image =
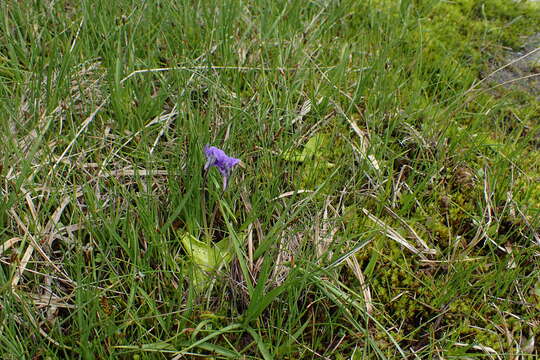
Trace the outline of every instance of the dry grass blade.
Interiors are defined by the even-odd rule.
[[[302,233],[288,234],[284,231],[280,240],[278,255],[275,261],[275,266],[271,278],[274,283],[278,286],[284,282],[294,264],[295,258],[300,251],[302,240],[304,236]]]
[[[299,189],[301,190],[298,190],[286,192],[274,198],[272,198],[272,200],[276,200],[292,196],[297,194],[306,193],[311,193],[315,191],[311,190],[305,190]]]
[[[33,301],[35,305],[40,306],[54,306],[60,308],[66,308],[75,309],[77,305],[70,304],[66,302],[68,299],[61,298],[53,294],[45,295],[33,294],[29,294],[29,296]]]
[[[249,224],[248,227],[247,232],[247,236],[248,256],[248,262],[250,274],[253,276],[253,263],[254,265],[253,258],[253,252],[254,248],[253,243],[253,224]]]
[[[531,354],[531,356],[534,352],[535,346],[535,336],[531,331],[529,334],[529,339],[524,338],[523,341],[523,345],[521,348],[521,352],[527,354]]]
[[[107,98],[102,101],[100,105],[96,108],[92,114],[85,119],[78,131],[74,137],[51,168],[48,175],[51,176],[51,175],[58,165],[64,158],[76,142],[81,134],[85,131],[101,109],[103,108],[109,99]]]
[[[25,198],[29,209],[33,219],[36,223],[37,226],[37,223],[38,215],[31,196],[29,192],[28,192],[23,188],[21,186],[21,190],[25,192]]]
[[[38,243],[35,241],[34,237],[26,226],[21,220],[19,216],[17,215],[13,209],[10,209],[10,213],[13,217],[15,221],[18,225],[24,232],[26,237],[27,235],[32,243],[28,246],[33,250],[37,250],[44,259],[60,274],[64,277],[64,280],[72,284],[76,283],[68,277],[48,256]],[[19,278],[27,267],[25,263],[23,268],[23,263],[22,260],[19,269]],[[17,283],[19,280],[17,278]],[[31,257],[31,251],[30,254]]]
[[[485,200],[484,218],[478,225],[477,231],[473,239],[468,243],[468,249],[471,249],[484,239],[485,239],[491,242],[500,250],[507,253],[509,252],[503,247],[497,244],[488,234],[486,230],[490,227],[493,220],[493,216],[495,209],[492,203],[493,194],[490,190],[490,187],[487,174],[488,174],[488,170],[486,167],[484,170],[485,175],[484,180],[484,202]]]
[[[125,169],[121,169],[108,171],[104,170],[105,171],[100,172],[99,177],[103,178],[107,177],[111,177],[136,176],[157,176],[155,175],[164,176],[168,176],[169,172],[166,170],[156,170],[136,169],[132,169],[129,168]]]
[[[120,81],[120,85],[137,74],[154,73],[173,71],[189,71],[194,72],[198,71],[221,70],[253,71],[262,71],[266,72],[270,71],[285,72],[297,72],[303,70],[318,70],[323,69],[328,70],[336,68],[336,66],[331,66],[311,68],[308,67],[304,68],[294,67],[290,68],[282,67],[276,67],[272,68],[268,67],[257,67],[235,66],[221,66],[218,65],[214,66],[185,66],[175,67],[155,68],[135,70]],[[357,68],[352,71],[361,71],[366,69],[364,68]]]
[[[26,312],[27,317],[35,328],[37,329],[40,334],[53,344],[57,346],[68,350],[72,350],[73,348],[67,345],[64,345],[55,340],[46,333],[41,327],[33,316],[34,314],[29,312],[29,309],[26,307],[24,307],[24,311]],[[13,293],[18,300],[23,301],[17,293]]]
[[[429,247],[427,244],[416,232],[406,221],[389,208],[385,206],[385,211],[386,211],[392,216],[398,220],[408,229],[411,234],[416,240],[419,245],[424,248],[424,253],[431,254],[429,255],[434,255],[438,252],[434,249]]]
[[[358,127],[355,122],[351,120],[339,105],[333,101],[330,102],[335,106],[335,107],[338,112],[344,117],[351,127],[356,134],[358,135],[362,142],[364,142],[366,138],[367,134]]]
[[[177,105],[175,104],[172,110],[167,114],[160,116],[158,122],[162,122],[165,121],[165,123],[162,127],[153,144],[149,152],[151,154],[153,153],[160,139],[164,134],[170,126],[171,122],[175,119],[178,114]]]
[[[262,241],[262,227],[259,219],[255,219],[253,222],[248,225],[247,233],[248,258],[249,270],[253,280],[255,279],[257,272],[254,265],[253,256],[254,249],[253,234],[253,229],[255,228],[259,242]],[[253,211],[252,205],[245,190],[242,190],[240,194],[244,207],[249,214]]]
[[[359,264],[355,256],[351,256],[346,259],[347,264],[350,268],[358,280],[362,291],[366,307],[366,312],[370,315],[373,311],[372,298],[370,288],[366,285],[364,276]]]
[[[330,200],[329,196],[326,200],[325,205],[322,216],[322,223],[317,216],[317,220],[315,221],[315,225],[314,234],[315,232],[314,240],[318,258],[318,261],[321,263],[332,257],[332,253],[328,251],[328,250],[333,242],[334,236],[338,230],[338,228],[329,229],[329,219],[328,210],[330,206]]]
[[[26,267],[33,253],[34,249],[33,244],[28,245],[17,270],[13,276],[11,283],[12,288],[15,288],[18,284],[22,275],[26,269]],[[21,188],[25,193],[25,197],[28,207],[33,218],[36,223],[36,226],[38,226],[38,219],[36,210],[29,192]],[[25,225],[15,213],[13,209],[10,209],[10,211],[14,217],[18,225],[26,232],[26,236],[31,236],[28,231]]]
[[[397,242],[401,245],[408,249],[412,252],[417,255],[423,260],[428,260],[423,254],[423,252],[419,250],[408,242],[408,241],[395,230],[393,229],[386,223],[369,212],[367,209],[363,208],[362,210],[368,217],[371,220],[380,227],[387,237]]]
[[[470,347],[473,349],[482,351],[487,354],[494,355],[495,355],[497,359],[502,359],[497,352],[497,351],[490,347],[482,345],[472,345],[464,343],[459,343],[457,342],[453,344],[456,346],[467,347],[471,346]]]
[[[520,215],[520,216],[531,232],[538,246],[540,246],[540,236],[539,234],[531,224],[528,219],[527,217],[521,210],[517,205],[516,207],[517,211]]]
[[[311,111],[312,105],[311,101],[308,98],[303,104],[300,109],[298,116],[294,119],[292,120],[292,124],[297,123],[295,122],[300,121]]]
[[[0,246],[0,255],[2,255],[4,251],[8,250],[10,248],[16,243],[21,241],[23,240],[19,237],[15,237],[8,240],[1,245]]]
[[[19,266],[17,270],[13,276],[11,283],[12,288],[15,288],[18,284],[23,273],[26,269],[26,267],[33,253],[34,249],[33,245],[29,244],[31,245],[28,245],[22,259],[21,260]]]
[[[50,219],[46,225],[44,231],[47,235],[49,239],[52,238],[53,233],[52,235],[51,233],[58,223],[63,212],[65,208],[69,202],[71,197],[70,196],[66,196],[58,207],[54,212]],[[80,193],[78,193],[74,196],[80,196]]]
[[[360,142],[360,147],[356,146],[352,141],[349,142],[353,148],[361,158],[367,161],[371,167],[377,171],[380,171],[380,167],[378,162],[374,155],[368,154],[369,144],[369,135],[365,131],[361,130],[358,126],[343,110],[338,104],[332,101],[332,103],[335,107],[338,112],[344,117],[350,126],[357,135]]]

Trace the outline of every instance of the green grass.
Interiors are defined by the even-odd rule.
[[[0,354],[6,359],[98,358],[103,359],[235,358],[256,359],[369,359],[538,356],[540,296],[540,186],[540,106],[536,94],[501,87],[485,77],[508,61],[504,52],[517,48],[540,24],[540,11],[534,5],[496,0],[420,1],[315,1],[311,2],[255,1],[72,1],[4,2],[0,5]],[[235,168],[228,188],[222,193],[220,174],[214,169],[204,174],[204,144],[216,145],[244,163]],[[201,248],[221,242],[227,255],[207,272],[191,254],[189,239],[201,240]]]

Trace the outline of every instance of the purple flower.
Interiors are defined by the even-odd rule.
[[[216,147],[212,146],[205,145],[204,150],[205,156],[206,154],[207,161],[204,167],[205,170],[213,166],[216,166],[223,177],[223,189],[226,188],[229,176],[233,167],[240,163],[240,159],[235,158],[227,156],[224,151]]]

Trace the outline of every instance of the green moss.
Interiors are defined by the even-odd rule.
[[[372,257],[367,254],[377,252],[375,270],[367,276],[368,281],[376,307],[380,319],[385,319],[383,325],[387,328],[396,327],[400,330],[393,331],[392,335],[401,345],[414,346],[419,338],[419,333],[426,336],[437,335],[437,329],[446,328],[452,329],[452,335],[456,341],[487,346],[499,351],[508,351],[507,344],[499,340],[503,335],[493,324],[506,324],[514,333],[529,332],[529,325],[525,322],[503,314],[509,313],[516,314],[526,314],[530,309],[526,304],[518,302],[502,301],[500,291],[508,295],[511,288],[498,290],[507,281],[500,277],[501,267],[510,262],[510,257],[501,259],[503,265],[494,265],[489,262],[490,257],[476,258],[474,268],[467,262],[455,262],[443,270],[440,266],[434,274],[431,267],[426,268],[397,243],[380,235],[363,251],[357,257],[362,268],[367,268]],[[386,334],[377,330],[375,337],[382,348],[391,351],[393,345],[389,342]],[[456,190],[456,202],[465,207],[476,200],[469,200],[461,190]],[[383,219],[401,233],[405,231],[390,219]],[[485,301],[486,297],[491,298],[498,298],[496,310],[490,303]],[[436,326],[432,323],[426,326],[427,319],[436,319],[440,314],[444,314],[437,322]],[[519,252],[514,249],[513,257],[520,258]],[[529,301],[536,299],[533,288]],[[445,227],[441,223],[434,222],[434,227]],[[464,191],[476,191],[474,187]],[[508,274],[510,279],[516,275]]]
[[[522,36],[530,34],[540,26],[540,12],[534,11],[531,4],[511,2],[503,0],[484,1],[480,0],[458,0],[450,2],[442,1],[432,8],[425,6],[428,1],[418,1],[416,7],[419,13],[416,32],[408,39],[410,48],[415,52],[418,48],[422,54],[421,71],[425,74],[424,78],[428,80],[427,88],[430,93],[436,96],[444,94],[444,88],[455,90],[468,88],[481,72],[487,70],[486,54],[493,58],[502,56],[504,47],[517,48],[522,45]]]
[[[446,147],[441,158],[422,150],[422,144],[408,148],[407,157],[430,161],[439,160],[441,169],[424,189],[419,189],[411,176],[405,180],[415,192],[401,195],[399,210],[408,209],[400,213],[430,245],[436,247],[442,254],[436,258],[440,263],[427,265],[392,240],[379,236],[357,256],[368,280],[374,301],[386,328],[399,328],[391,334],[402,344],[414,346],[420,334],[440,339],[442,328],[451,341],[488,346],[499,352],[511,350],[497,324],[505,324],[514,333],[528,333],[530,326],[525,322],[504,314],[511,313],[525,318],[534,307],[517,301],[504,300],[517,297],[511,284],[519,282],[521,274],[531,274],[531,265],[521,263],[519,249],[514,248],[512,255],[503,254],[494,244],[500,245],[529,243],[523,221],[511,216],[508,195],[530,214],[534,208],[540,209],[540,152],[538,148],[538,123],[539,103],[533,95],[500,87],[494,90],[475,93],[463,103],[468,112],[462,112],[459,119],[449,119],[458,123],[445,134],[450,142],[457,139],[451,152]],[[402,117],[410,124],[425,123],[425,118],[435,118],[436,108],[457,93],[464,93],[474,81],[494,70],[493,65],[503,62],[509,47],[515,49],[522,45],[523,37],[540,28],[540,12],[531,10],[531,4],[503,1],[458,0],[450,2],[440,2],[430,8],[427,1],[413,1],[418,16],[416,24],[411,24],[413,36],[404,39],[411,54],[418,55],[418,61],[408,67],[412,79],[404,85],[408,90],[422,88],[422,96],[406,99],[416,115]],[[487,206],[491,206],[492,222],[483,229],[490,238],[469,249],[468,245],[484,222]],[[362,213],[352,207],[347,209],[344,217],[348,225],[362,227],[355,217]],[[521,284],[526,292],[524,296],[529,304],[540,304],[531,287]],[[385,218],[385,222],[402,234],[408,234],[397,221]],[[386,334],[377,332],[378,343],[383,349],[388,342]],[[424,171],[422,160],[415,163],[406,162],[417,171]],[[490,199],[487,205],[484,191],[487,183]],[[461,355],[478,350],[463,349]],[[438,319],[430,325],[426,325],[428,319]],[[518,167],[510,176],[508,169]],[[516,269],[507,268],[514,262]]]
[[[412,269],[418,266],[404,255],[403,250],[395,241],[381,237],[377,241],[383,246],[371,245],[370,249],[376,251],[380,251],[380,257],[370,283],[370,287],[377,303],[384,304],[383,311],[390,317],[388,325],[403,324],[400,332],[396,334],[399,337],[414,331],[418,326],[420,319],[428,319],[431,313],[430,310],[420,303],[419,298],[424,298],[424,296],[417,292],[425,286],[422,282],[420,277],[413,273]],[[365,257],[359,257],[361,265],[365,267],[367,260]]]
[[[523,203],[527,209],[528,210],[535,210],[536,208],[537,212],[540,208],[540,183],[537,182],[532,184],[528,184],[526,188],[526,192],[527,196],[523,199]]]

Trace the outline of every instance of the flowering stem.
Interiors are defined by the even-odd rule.
[[[204,166],[203,192],[201,198],[201,205],[203,213],[203,222],[208,242],[210,242],[213,236],[213,227],[215,219],[217,215],[219,200],[223,197],[232,169],[240,163],[241,163],[241,159],[234,158],[226,155],[224,151],[216,147],[205,145],[203,150],[207,160]],[[206,188],[207,182],[208,170],[212,167],[217,167],[223,178],[223,190],[216,203],[210,220],[210,224],[208,224],[206,215],[206,196],[208,192]]]
[[[211,218],[210,217],[209,232],[210,236],[213,237],[213,227],[215,219],[216,218],[218,209],[219,209],[218,202],[216,202]],[[224,190],[222,190],[220,198],[222,198],[224,193]]]
[[[208,170],[204,170],[203,179],[203,184],[201,192],[201,200],[202,216],[204,231],[206,235],[207,239],[207,242],[210,243],[211,235],[209,231],[207,220],[206,209],[206,198],[207,190],[206,192],[207,178]]]

